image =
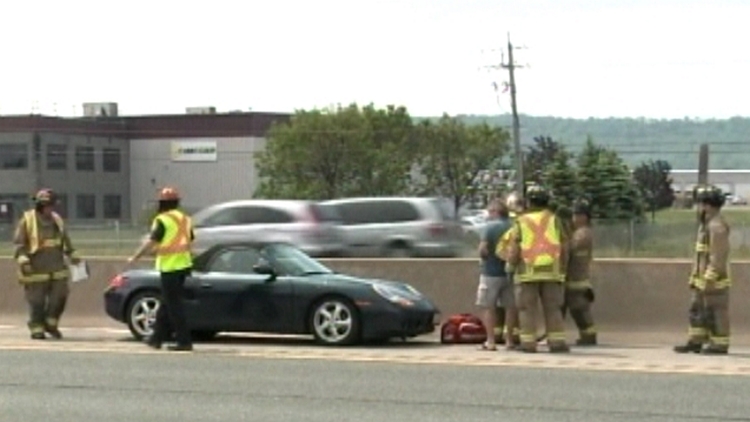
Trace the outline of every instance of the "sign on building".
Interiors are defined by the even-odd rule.
[[[171,148],[171,157],[172,161],[181,162],[216,162],[218,157],[217,150],[217,141],[172,141]]]

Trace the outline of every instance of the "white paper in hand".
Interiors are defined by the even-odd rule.
[[[88,279],[89,276],[87,263],[84,261],[80,261],[78,264],[69,266],[70,274],[70,278],[72,283],[80,282]]]

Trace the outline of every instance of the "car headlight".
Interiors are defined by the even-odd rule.
[[[407,294],[399,289],[390,286],[380,285],[372,285],[375,292],[385,299],[393,303],[399,304],[405,306],[413,306],[414,302],[408,298],[407,299]]]

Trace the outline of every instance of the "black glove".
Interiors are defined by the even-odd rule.
[[[593,303],[595,300],[595,295],[593,289],[590,288],[586,290],[585,296],[589,301]]]

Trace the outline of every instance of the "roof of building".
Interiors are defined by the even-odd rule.
[[[104,117],[82,117],[70,118],[39,115],[0,116],[0,133],[10,133],[48,132],[90,136],[107,136],[137,139],[191,138],[204,137],[263,137],[274,122],[286,122],[291,118],[291,114],[250,112],[214,114],[189,114],[134,116]]]

